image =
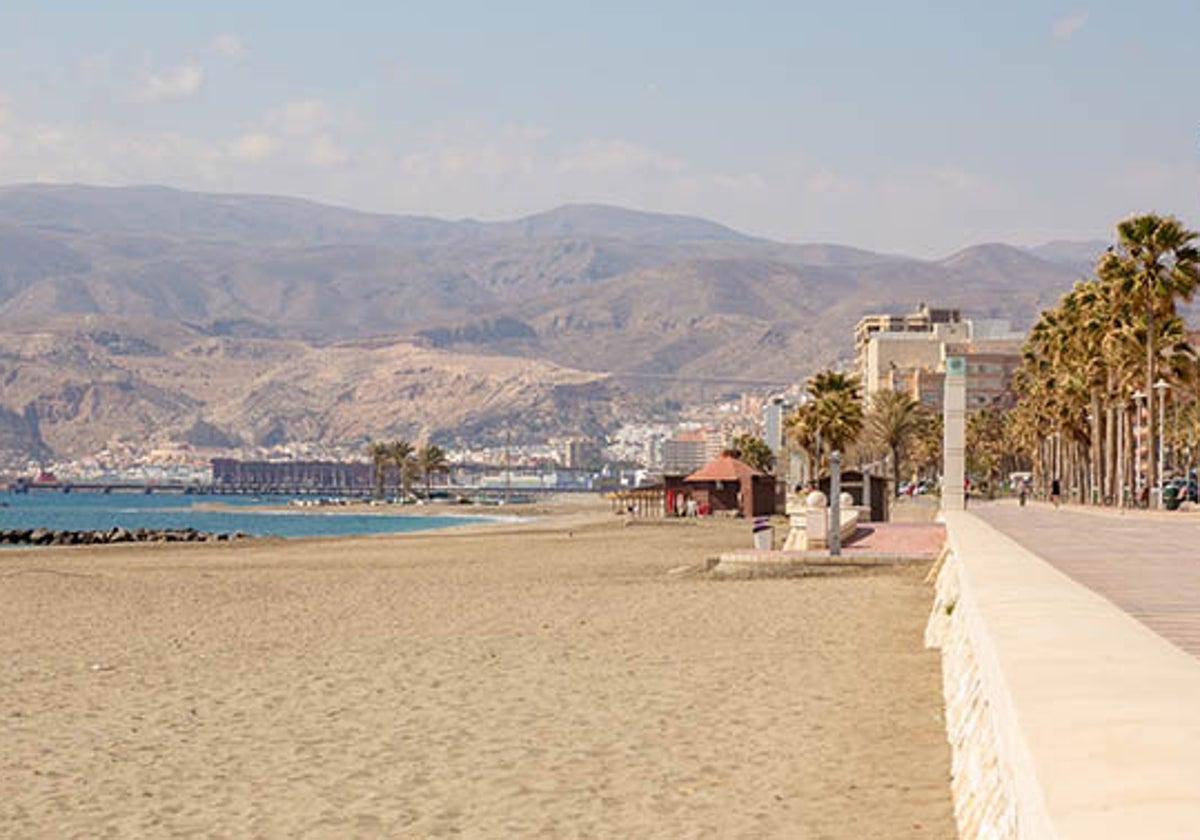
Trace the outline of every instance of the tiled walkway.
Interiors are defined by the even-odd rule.
[[[890,522],[886,523],[868,523],[860,525],[854,536],[844,547],[844,552],[848,557],[857,554],[901,555],[916,558],[935,559],[945,542],[945,526],[936,523]]]
[[[1098,593],[1165,638],[1195,656],[1200,657],[1200,515],[1131,512],[1124,514],[1033,505],[1022,508],[1011,502],[972,504],[969,510],[1081,584]]]

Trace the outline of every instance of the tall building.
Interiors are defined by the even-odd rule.
[[[1011,384],[1013,374],[1020,364],[1023,336],[1012,332],[1006,322],[988,320],[977,325],[962,317],[960,309],[930,308],[922,304],[916,312],[904,316],[874,315],[864,317],[856,327],[855,338],[860,377],[866,394],[887,390],[903,391],[930,408],[941,409],[946,356],[963,356],[966,363],[967,410],[994,408],[1007,409],[1016,404]]]
[[[718,457],[728,444],[720,430],[708,428],[688,430],[680,432],[673,438],[664,441],[662,446],[663,470],[664,475],[685,475],[695,471],[708,462]]]
[[[764,442],[777,457],[782,449],[783,441],[783,426],[786,407],[785,398],[781,395],[776,395],[769,398],[763,406],[764,422]]]
[[[856,363],[859,377],[867,394],[891,387],[890,381],[894,371],[915,368],[935,368],[941,363],[943,345],[948,342],[961,342],[971,340],[971,324],[963,318],[960,310],[949,308],[931,308],[922,303],[915,312],[905,315],[868,315],[859,320],[855,330]]]
[[[559,448],[558,461],[565,469],[584,469],[595,465],[599,458],[599,450],[593,441],[587,439],[573,438],[561,442]]]

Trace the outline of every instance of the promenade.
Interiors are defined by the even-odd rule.
[[[1176,512],[1116,511],[1063,506],[1057,509],[1047,504],[1031,504],[1023,508],[1013,502],[973,503],[969,510],[1060,571],[1105,598],[1167,640],[1195,656],[1200,656],[1200,516]]]
[[[1200,558],[1200,517],[1164,512],[1121,512],[1032,504],[1022,508],[1014,502],[975,503],[967,510],[944,513],[952,554],[941,572],[926,641],[942,650],[947,708],[947,727],[954,754],[953,783],[960,837],[1022,840],[1122,840],[1133,837],[1178,840],[1200,838]]]

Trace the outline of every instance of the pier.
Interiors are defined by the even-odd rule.
[[[76,492],[110,494],[116,493],[131,494],[208,494],[225,491],[216,489],[211,483],[168,482],[88,481],[34,481],[17,479],[3,488],[14,493],[47,492],[66,494]]]

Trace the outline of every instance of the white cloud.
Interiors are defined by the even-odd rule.
[[[329,104],[319,99],[305,99],[290,101],[268,111],[262,120],[266,127],[281,134],[293,136],[312,136],[327,128],[338,125],[342,120]]]
[[[210,45],[212,50],[221,55],[229,57],[238,57],[244,55],[247,51],[245,44],[237,35],[230,33],[221,33],[214,37]]]
[[[264,132],[249,132],[239,136],[229,144],[228,149],[231,156],[238,160],[256,162],[269,159],[276,151],[278,144],[274,137]]]
[[[226,145],[230,156],[240,161],[261,162],[270,159],[281,165],[298,165],[326,169],[343,165],[351,159],[351,153],[344,141],[344,135],[354,135],[360,122],[352,112],[338,110],[321,99],[292,100],[269,110],[259,119],[258,123]]]
[[[209,189],[216,187],[217,160],[220,156],[210,144],[172,132],[145,131],[135,132],[99,123],[61,124],[39,122],[19,112],[5,126],[6,143],[0,150],[0,183],[41,181],[101,184],[159,183],[179,185],[186,188]]]
[[[135,101],[149,103],[183,99],[190,97],[197,93],[203,84],[204,68],[195,64],[185,64],[156,73],[147,73],[132,92]]]
[[[322,134],[312,139],[309,145],[305,160],[310,164],[317,167],[331,167],[345,163],[348,159],[348,154],[330,136]]]
[[[652,171],[678,173],[682,172],[688,167],[682,159],[661,154],[635,143],[617,139],[586,141],[557,160],[557,170],[561,173],[583,172],[597,174],[611,174]]]
[[[1088,20],[1090,15],[1089,11],[1085,9],[1078,9],[1055,21],[1052,27],[1052,36],[1057,41],[1068,41],[1084,27]]]
[[[947,162],[922,168],[889,167],[873,172],[837,167],[799,155],[759,160],[745,170],[725,169],[623,136],[564,140],[538,126],[520,125],[492,129],[476,124],[454,124],[420,136],[376,133],[353,113],[316,98],[286,102],[244,125],[215,137],[137,127],[129,122],[40,120],[0,93],[0,182],[56,181],[104,184],[163,183],[187,189],[292,195],[366,210],[507,220],[569,202],[604,202],[648,210],[702,215],[750,233],[790,241],[831,241],[920,256],[940,256],[980,241],[1039,242],[1055,238],[1102,238],[1132,208],[1187,215],[1194,202],[1194,185],[1200,176],[1193,161],[1110,162],[1108,176],[1083,173],[1013,175],[982,171]]]

